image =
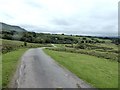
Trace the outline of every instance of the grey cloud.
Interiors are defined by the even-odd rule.
[[[57,11],[57,6],[46,6],[50,4],[40,3],[41,2],[40,0],[38,4],[37,1],[38,0],[26,0],[24,1],[27,6],[29,5],[30,7],[31,12],[34,12],[32,8],[37,8],[35,12],[38,10],[38,11],[39,12],[31,15],[32,17],[37,16],[37,18],[32,18],[30,17],[27,19],[26,20],[30,20],[30,22],[28,21],[29,25],[25,24],[25,25],[20,24],[20,26],[21,26],[29,31],[44,32],[58,33],[75,34],[86,35],[90,35],[109,36],[113,36],[117,35],[118,31],[117,25],[118,23],[118,19],[117,15],[118,15],[117,7],[116,7],[111,3],[115,1],[113,0],[112,1],[106,0],[108,1],[100,0],[90,0],[94,2],[96,2],[92,5],[92,9],[89,9],[90,6],[89,5],[85,8],[81,9],[83,7],[78,7],[81,5],[82,6],[81,0],[75,0],[77,1],[72,0],[73,4],[72,6],[77,5],[75,4],[80,5],[75,8],[74,7],[72,8],[76,10],[72,10],[70,11],[75,11],[77,12],[72,12],[64,13],[64,7],[63,10],[59,7],[58,9],[62,11],[58,12],[60,11]],[[6,14],[1,14],[6,18],[4,19],[12,18],[14,18]],[[24,24],[24,20],[19,20],[23,22]],[[70,0],[68,0],[68,3],[71,2]],[[41,10],[40,12],[39,10],[40,8]],[[67,8],[67,3],[66,6]],[[34,26],[33,24],[34,22]],[[69,8],[69,5],[68,6]],[[37,14],[39,15],[36,15]],[[12,23],[12,20],[11,21]],[[17,23],[17,20],[16,21]],[[18,22],[19,24],[19,21]],[[35,25],[36,24],[38,25]]]
[[[43,32],[50,32],[52,30],[49,30],[47,26],[40,26],[42,25],[38,26],[30,25],[25,24],[27,25],[23,24],[25,25],[20,24],[20,26],[24,28],[28,31],[38,32],[42,33]]]
[[[69,20],[62,18],[60,19],[59,17],[58,19],[54,19],[53,18],[52,23],[58,25],[68,26],[72,25],[72,22]]]
[[[58,28],[54,29],[56,28],[52,29],[53,28],[50,29],[46,26],[41,26],[37,27],[39,26],[25,25],[20,25],[30,31],[40,32],[40,33],[44,32],[57,33],[74,34],[73,35],[77,34],[78,35],[89,35],[96,36],[94,35],[101,36],[116,36],[117,34],[118,33],[114,31],[115,27],[113,25],[109,26],[105,26],[101,28],[95,28],[98,26],[94,27],[90,26],[86,27],[84,25],[84,28],[81,24],[81,27],[79,24],[79,27],[74,27],[76,28],[72,27],[66,27],[62,28],[64,27]]]

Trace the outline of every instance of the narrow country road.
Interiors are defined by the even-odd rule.
[[[19,68],[19,70],[18,77],[16,81],[17,81],[17,88],[90,88],[92,87],[88,85],[83,82],[83,81],[76,77],[76,76],[66,69],[57,64],[54,60],[44,53],[42,49],[41,48],[38,48],[34,49],[30,49],[22,56],[21,60],[21,64]]]

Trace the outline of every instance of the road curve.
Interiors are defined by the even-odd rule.
[[[54,60],[43,52],[41,48],[36,48],[34,49],[30,49],[22,56],[21,60],[21,64],[19,68],[19,72],[18,77],[16,81],[17,81],[17,88],[91,88],[91,86],[85,83],[80,79],[73,74],[71,72],[57,64]]]

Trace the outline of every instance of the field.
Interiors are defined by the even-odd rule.
[[[61,65],[62,65],[68,69],[72,72],[76,74],[78,77],[82,79],[86,82],[90,83],[93,87],[102,88],[114,88],[118,87],[118,56],[119,52],[118,49],[118,45],[111,43],[111,41],[109,40],[105,40],[99,39],[99,41],[105,41],[105,43],[85,43],[59,44],[53,44],[57,47],[52,47],[51,43],[46,44],[28,43],[28,41],[26,46],[25,47],[25,43],[21,41],[10,40],[0,39],[0,42],[2,42],[1,47],[0,47],[2,51],[2,60],[3,60],[0,66],[4,66],[2,68],[2,73],[0,73],[3,76],[2,81],[3,81],[2,84],[3,87],[8,87],[9,82],[10,82],[15,71],[19,60],[22,55],[27,49],[31,48],[44,47],[48,47],[48,48],[44,50],[44,51],[54,59]],[[80,38],[76,37],[74,38],[78,39]],[[89,38],[85,38],[88,40],[89,40]],[[82,38],[83,40],[83,37]]]
[[[112,61],[106,60],[108,59],[98,58],[94,56],[87,55],[74,53],[64,52],[55,51],[46,49],[44,51],[49,55],[61,65],[62,65],[68,69],[72,72],[74,73],[80,78],[91,84],[93,86],[99,88],[117,88],[118,86],[118,62]]]
[[[50,50],[59,51],[63,51],[77,53],[89,55],[95,56],[99,58],[104,58],[108,60],[112,60],[120,62],[118,60],[118,56],[119,52],[118,49],[118,45],[113,44],[109,42],[107,43],[103,43],[89,44],[90,43],[86,44],[54,44],[58,47],[56,48],[49,48]]]
[[[0,23],[2,26],[2,28],[0,28],[0,68],[2,68],[0,71],[0,76],[3,76],[3,78],[0,77],[0,85],[1,87],[1,83],[4,88],[8,87],[11,80],[12,79],[20,58],[25,51],[30,48],[48,47],[47,48],[43,50],[54,59],[61,65],[65,67],[82,79],[86,82],[90,83],[93,87],[102,88],[114,88],[118,87],[118,64],[120,63],[120,59],[118,58],[120,53],[120,49],[117,48],[120,46],[120,38],[118,37],[106,37],[92,36],[74,35],[70,35],[64,34],[64,31],[62,34],[48,33],[40,33],[28,31],[21,28],[13,25],[9,25],[4,23]]]
[[[2,42],[2,53],[6,53],[11,51],[16,50],[20,48],[31,48],[44,47],[51,47],[51,44],[41,44],[31,43],[27,43],[27,46],[24,46],[24,42],[20,41],[11,40],[7,40],[3,39],[4,40],[0,39],[0,42]]]

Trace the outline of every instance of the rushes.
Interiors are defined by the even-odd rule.
[[[60,47],[58,48],[48,48],[46,49],[57,51],[64,51],[73,53],[77,53],[90,55],[95,56],[101,58],[103,58],[114,61],[118,61],[118,54],[109,52],[102,52],[94,50],[78,49],[74,48],[69,48],[61,47],[63,48]]]

